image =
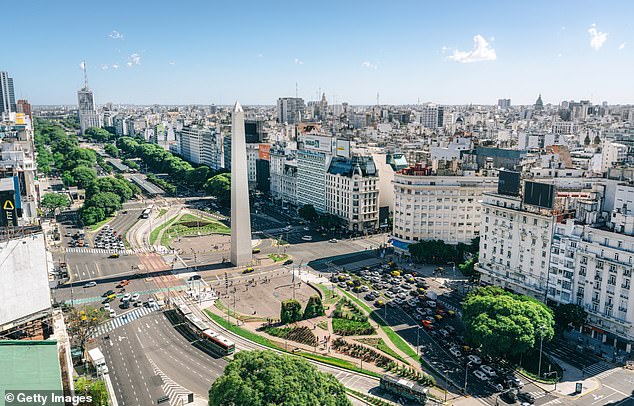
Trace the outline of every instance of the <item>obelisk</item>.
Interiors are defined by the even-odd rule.
[[[231,263],[235,266],[242,266],[251,264],[252,260],[251,232],[247,164],[247,160],[244,117],[244,112],[239,102],[236,102],[233,110],[232,119],[231,150]]]

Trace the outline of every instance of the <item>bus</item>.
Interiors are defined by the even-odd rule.
[[[195,334],[207,343],[209,343],[215,350],[223,355],[229,355],[235,353],[235,344],[227,338],[211,330],[209,325],[203,320],[193,314],[188,305],[180,300],[174,300],[177,317],[189,327],[192,331]]]
[[[421,385],[413,381],[402,378],[389,375],[383,375],[380,380],[380,388],[388,392],[420,403],[424,405],[426,402],[428,389]]]
[[[143,219],[145,219],[149,218],[150,212],[151,214],[151,209],[147,208],[145,209],[144,209],[140,217]]]
[[[212,331],[211,329],[207,329],[201,333],[201,337],[205,339],[221,350],[225,355],[232,354],[235,352],[235,344],[231,341],[225,337],[217,333]]]

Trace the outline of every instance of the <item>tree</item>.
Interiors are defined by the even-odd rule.
[[[231,198],[231,175],[228,173],[223,173],[215,176],[211,178],[205,183],[204,187],[205,191],[208,195],[215,196],[218,201],[222,204],[229,203]]]
[[[91,396],[92,400],[91,405],[96,406],[108,406],[109,404],[107,391],[105,381],[101,380],[92,380],[87,377],[83,376],[78,378],[75,384],[75,393],[78,395]]]
[[[299,210],[298,213],[300,217],[308,221],[312,221],[316,219],[317,219],[318,215],[313,205],[308,204],[304,204]]]
[[[337,227],[340,223],[340,219],[338,216],[331,214],[326,214],[319,216],[318,223],[318,225],[324,229],[325,230],[331,230]]]
[[[554,321],[552,311],[544,304],[527,296],[514,294],[497,287],[484,287],[472,291],[463,302],[463,319],[466,329],[466,340],[476,347],[481,346],[484,353],[497,357],[502,356],[511,356],[521,354],[534,347],[541,337],[546,341],[552,339],[554,332]]]
[[[589,135],[586,135],[585,139],[584,140],[584,145],[587,146],[591,143],[591,139],[590,139]]]
[[[420,241],[414,244],[410,244],[408,248],[413,260],[418,263],[435,264],[445,264],[452,261],[456,263],[464,262],[464,254],[470,250],[470,246],[465,244],[450,245],[441,240],[431,240],[429,241]]]
[[[475,270],[475,263],[477,263],[479,255],[476,253],[477,254],[463,263],[458,265],[458,267],[463,274],[464,276],[471,277],[475,277],[479,275],[479,274],[480,273]]]
[[[42,198],[40,205],[47,210],[47,214],[48,213],[52,212],[54,216],[58,209],[62,209],[70,207],[71,203],[70,199],[67,194],[57,193],[45,193]]]
[[[93,333],[94,328],[107,319],[106,312],[102,309],[90,306],[86,306],[82,308],[71,307],[66,319],[67,320],[68,332],[71,339],[71,344],[79,346],[84,352],[86,343]]]
[[[88,137],[95,141],[100,142],[105,142],[109,141],[114,138],[114,134],[111,133],[101,128],[93,127],[89,127],[91,128],[86,129],[84,134]]]
[[[224,374],[213,383],[209,391],[209,406],[247,405],[252,406],[283,405],[288,406],[320,405],[331,406],[347,406],[351,405],[346,395],[345,388],[333,375],[321,372],[305,360],[287,355],[279,355],[271,351],[242,351],[237,353],[225,369]]]
[[[561,304],[553,308],[555,321],[558,332],[568,331],[572,329],[573,326],[578,327],[586,323],[587,313],[582,307],[572,303],[567,304]]]
[[[104,212],[105,216],[109,216],[113,214],[122,207],[121,203],[122,201],[120,196],[112,192],[100,192],[95,194],[86,200],[85,206],[90,207],[94,207],[101,208]]]
[[[202,189],[206,182],[210,178],[211,172],[209,167],[203,165],[199,167],[188,171],[186,177],[187,175],[188,183],[191,187],[197,189]]]
[[[106,218],[105,212],[102,208],[91,206],[87,207],[85,205],[81,212],[82,221],[83,221],[85,225],[92,225],[98,223]]]
[[[304,310],[303,319],[308,319],[325,315],[325,311],[320,297],[316,295],[312,295],[309,299]]]
[[[302,318],[301,304],[296,300],[290,299],[281,302],[281,311],[280,315],[281,323],[284,324],[296,322],[301,320]]]
[[[97,180],[97,175],[95,170],[89,167],[85,166],[76,166],[71,172],[76,184],[80,188],[85,189]]]
[[[105,152],[109,155],[115,158],[118,158],[119,156],[119,150],[115,145],[111,144],[105,144],[104,149]]]

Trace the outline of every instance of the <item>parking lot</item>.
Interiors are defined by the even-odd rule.
[[[457,305],[463,296],[461,293],[447,289],[444,285],[449,285],[444,279],[431,276],[423,276],[422,273],[397,270],[395,264],[366,267],[353,273],[340,273],[336,272],[331,275],[331,281],[363,300],[381,316],[395,331],[416,348],[423,357],[426,369],[433,371],[440,385],[449,387],[452,392],[458,393],[465,389],[471,395],[488,404],[495,404],[498,399],[512,404],[514,399],[531,403],[547,395],[544,391],[514,374],[508,365],[497,362],[466,345],[464,338],[464,328],[460,319],[460,311]]]

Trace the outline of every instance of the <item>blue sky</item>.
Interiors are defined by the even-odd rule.
[[[244,104],[273,104],[279,96],[294,96],[297,81],[300,96],[311,101],[321,88],[331,103],[375,104],[378,91],[381,104],[411,104],[428,101],[445,104],[496,103],[497,98],[510,97],[514,105],[533,103],[539,92],[547,104],[572,99],[606,100],[612,104],[634,102],[633,54],[634,48],[634,2],[546,1],[292,1],[106,1],[37,1],[22,3],[11,18],[3,18],[4,41],[0,67],[15,78],[16,96],[28,98],[32,104],[76,104],[76,91],[82,84],[81,60],[86,60],[90,84],[98,103],[175,104],[228,104],[238,99]]]

